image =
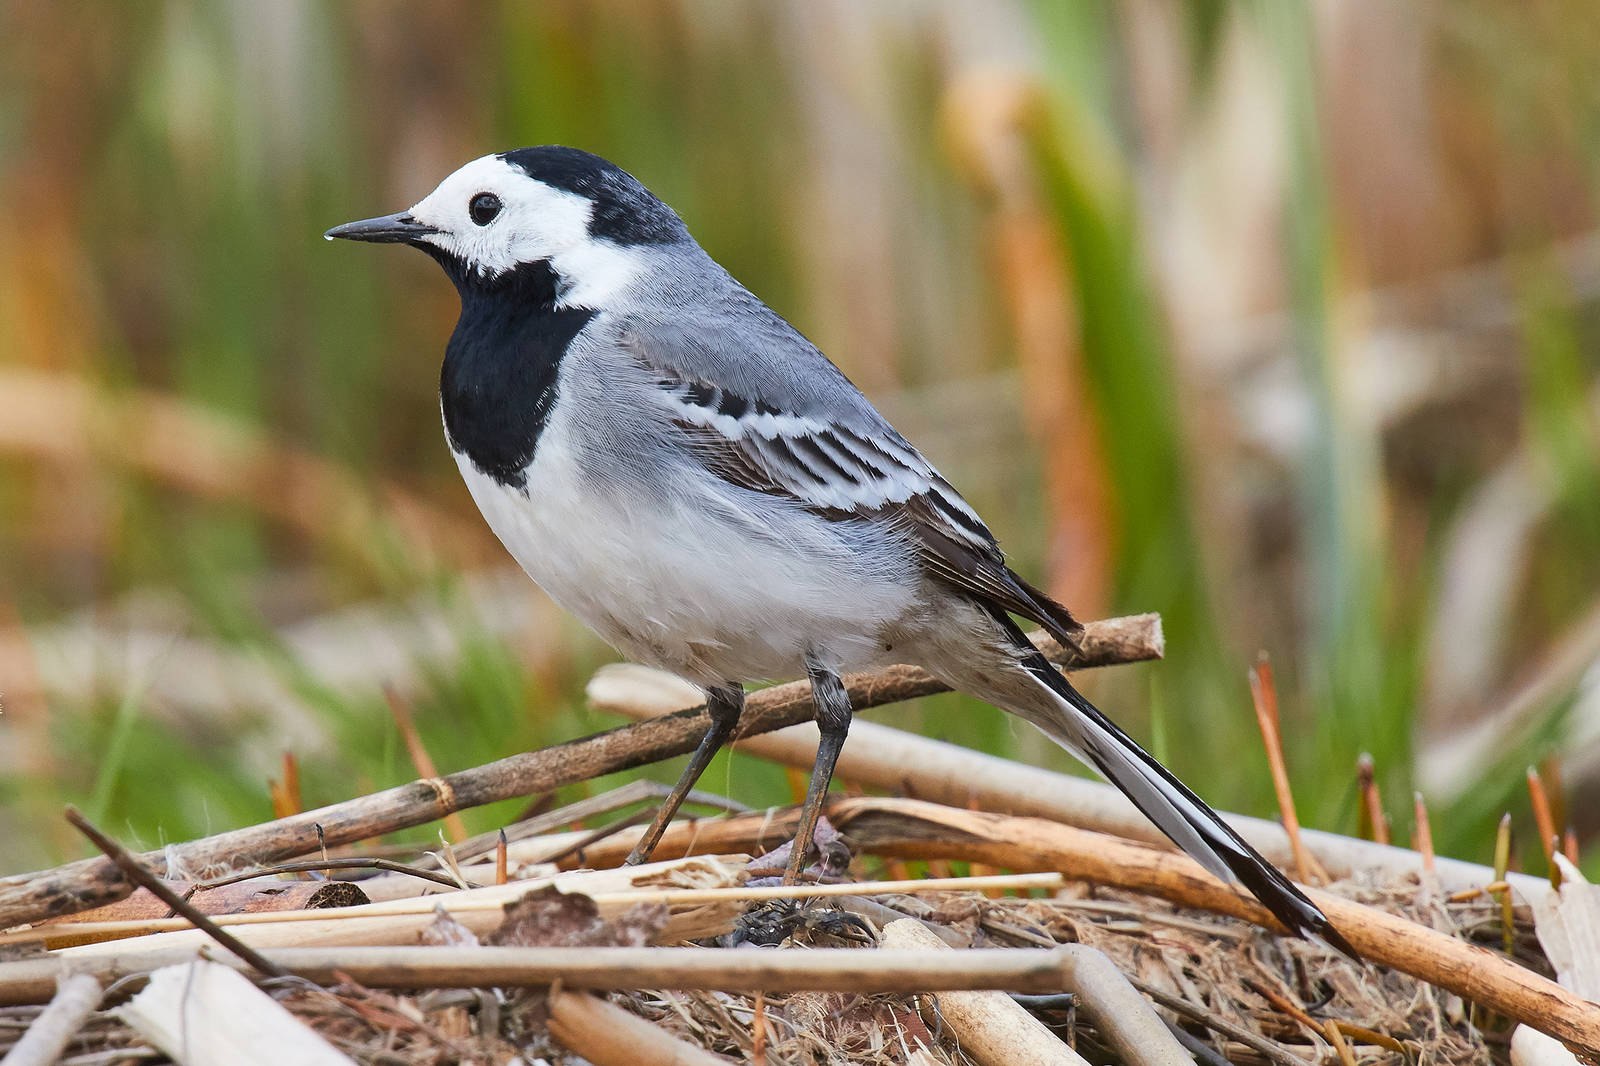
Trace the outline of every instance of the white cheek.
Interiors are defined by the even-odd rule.
[[[630,286],[643,270],[645,264],[640,251],[605,241],[588,239],[551,258],[552,268],[568,282],[557,300],[558,306],[598,308],[604,307],[618,294]]]
[[[495,245],[494,252],[512,265],[549,259],[588,240],[588,228],[592,207],[589,201],[579,196],[530,182],[526,191],[519,189],[518,194],[504,197],[505,206],[500,216],[482,230],[486,243]]]

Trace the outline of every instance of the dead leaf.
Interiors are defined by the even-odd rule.
[[[608,922],[602,918],[593,898],[577,893],[563,893],[553,886],[545,886],[507,905],[505,921],[490,936],[488,942],[495,945],[534,947],[642,946],[650,943],[666,924],[669,908],[660,904],[640,904],[630,907]]]

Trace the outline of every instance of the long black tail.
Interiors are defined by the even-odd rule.
[[[1243,886],[1292,932],[1303,937],[1319,939],[1358,959],[1357,953],[1320,910],[1276,868],[1251,847],[1207,805],[1091,703],[1017,632],[1024,667],[1064,705],[1060,718],[1029,718],[1054,741],[1091,765],[1129,797],[1142,813],[1180,848],[1221,879]]]

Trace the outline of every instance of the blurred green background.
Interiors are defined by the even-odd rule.
[[[1248,2],[564,0],[494,3],[164,2],[84,6],[9,0],[0,11],[0,873],[82,853],[58,812],[70,800],[126,839],[151,846],[270,817],[266,783],[292,750],[311,806],[415,776],[381,690],[402,692],[439,767],[448,771],[616,724],[584,707],[583,682],[614,654],[553,609],[508,563],[477,517],[440,438],[435,388],[456,297],[425,257],[324,244],[328,225],[406,207],[467,158],[525,144],[567,142],[615,159],[678,208],[711,253],[818,342],[983,511],[1016,560],[1083,616],[1159,610],[1170,641],[1166,662],[1083,676],[1088,691],[1218,806],[1266,815],[1274,808],[1245,676],[1259,649],[1273,656],[1302,820],[1355,832],[1357,754],[1371,752],[1398,841],[1410,839],[1412,789],[1427,794],[1441,851],[1487,859],[1499,813],[1512,809],[1534,868],[1523,768],[1539,763],[1581,842],[1600,829],[1600,361],[1597,357],[1600,7],[1577,0],[1531,5]],[[1063,769],[1066,757],[992,709],[944,696],[872,717]],[[714,767],[705,784],[754,805],[791,799],[783,771],[737,756]],[[467,813],[474,830],[498,825],[503,808]]]

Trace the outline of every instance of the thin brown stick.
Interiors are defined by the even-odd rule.
[[[1257,901],[1212,877],[1188,857],[1041,819],[967,811],[914,800],[863,798],[835,800],[827,809],[829,820],[864,852],[892,857],[942,858],[984,862],[1018,871],[1055,870],[1072,877],[1155,896],[1276,929],[1282,928]],[[1507,958],[1394,915],[1313,888],[1308,894],[1363,957],[1451,991],[1595,1054],[1600,1054],[1600,1006],[1586,1001]],[[781,837],[794,829],[792,811],[779,816],[747,815],[712,823],[670,827],[657,849],[657,857],[680,855],[687,849],[716,852],[747,849],[761,838]],[[624,853],[630,842],[619,838],[600,846]],[[590,855],[593,862],[613,856]]]
[[[640,802],[662,799],[670,790],[668,786],[651,780],[635,780],[612,790],[584,798],[556,809],[548,809],[526,814],[507,826],[469,838],[453,849],[458,860],[463,863],[498,849],[501,837],[509,844],[535,836]],[[749,808],[706,792],[694,790],[686,798],[686,804],[704,804],[732,811],[743,811]],[[672,709],[692,708],[695,702],[691,701]],[[418,862],[436,861],[429,857]]]
[[[282,756],[283,780],[268,779],[268,789],[274,816],[279,818],[291,816],[303,810],[297,758],[292,751],[285,751]]]
[[[1503,882],[1510,876],[1509,869],[1512,845],[1512,821],[1510,813],[1506,812],[1502,816],[1497,828],[1494,856],[1494,869],[1497,882]],[[1514,916],[1512,894],[1508,887],[1498,893],[1501,911],[1502,936],[1504,951],[1508,956],[1513,953],[1515,942]]]
[[[1414,849],[1421,854],[1425,873],[1430,877],[1436,876],[1436,860],[1431,829],[1431,823],[1427,806],[1423,794],[1417,790],[1414,794],[1414,808],[1415,826]]]
[[[420,778],[427,780],[436,779],[441,776],[417,729],[409,701],[392,685],[384,684],[383,692],[392,717],[401,736],[413,765]],[[444,815],[443,819],[450,843],[459,844],[469,839],[470,835],[459,814],[451,812]]]
[[[291,817],[178,845],[142,857],[162,870],[170,860],[188,870],[232,869],[244,864],[263,865],[405,828],[437,820],[446,814],[517,796],[529,795],[687,753],[697,745],[710,723],[704,707],[618,728],[442,777],[419,781]],[[133,884],[109,859],[89,859],[50,870],[0,879],[0,928],[68,914],[124,898]],[[1075,669],[1159,658],[1164,648],[1158,615],[1139,615],[1087,624],[1080,654],[1069,654],[1041,633],[1034,638],[1047,655]],[[751,736],[809,720],[813,714],[808,682],[796,682],[756,692],[746,703],[738,736]],[[944,686],[920,669],[903,666],[845,679],[853,708],[862,709],[946,690]]]
[[[271,964],[318,983],[333,983],[340,974],[372,988],[547,987],[559,981],[566,987],[584,989],[682,989],[739,992],[847,991],[865,994],[984,989],[1026,992],[1057,992],[1062,988],[1070,962],[1056,949],[990,948],[962,950],[955,966],[950,957],[914,950],[815,949],[804,951],[732,951],[714,948],[652,947],[648,948],[425,947],[278,948],[265,953]],[[66,961],[54,957],[0,963],[0,1005],[48,1001]],[[144,972],[195,958],[192,947],[80,957],[70,961],[75,970],[103,977]]]
[[[1249,672],[1250,687],[1258,725],[1262,736],[1282,821],[1289,840],[1298,879],[1305,883],[1313,883],[1312,861],[1300,835],[1300,828],[1282,748],[1277,691],[1270,661],[1264,651],[1259,656],[1257,663]]]
[[[584,858],[588,848],[598,843],[641,823],[652,820],[654,812],[648,809],[643,809],[589,831],[565,847],[546,856],[542,861],[550,863],[558,863],[570,857],[575,857],[578,865],[586,865]]]
[[[1380,790],[1375,778],[1375,763],[1370,753],[1362,753],[1357,760],[1357,770],[1361,799],[1363,826],[1370,834],[1370,838],[1380,844],[1389,845],[1391,838],[1389,821],[1383,810]]]
[[[1568,796],[1564,781],[1560,755],[1552,752],[1538,762],[1539,773],[1546,788],[1553,825],[1562,826],[1569,824]]]
[[[1526,779],[1534,818],[1547,866],[1553,869],[1554,842],[1558,837],[1550,800],[1539,771],[1536,767],[1529,766],[1526,771]]]
[[[197,892],[204,892],[262,877],[276,877],[286,873],[297,873],[339,870],[375,870],[413,877],[453,889],[461,887],[457,880],[428,870],[382,858],[360,856],[288,862],[197,883],[189,887],[185,899]]]
[[[1344,1020],[1333,1020],[1337,1027],[1343,1034],[1356,1040],[1371,1044],[1410,1058],[1417,1057],[1399,1040],[1390,1036]]]
[[[1265,1059],[1283,1066],[1313,1066],[1309,1062],[1284,1050],[1281,1046],[1247,1029],[1232,1022],[1213,1011],[1169,992],[1129,974],[1129,981],[1141,992],[1159,1004],[1255,1051]]]
[[[754,995],[753,1001],[751,1030],[752,1040],[751,1060],[756,1066],[767,1066],[767,1046],[766,1003],[765,992],[757,991]]]
[[[1343,1066],[1356,1066],[1356,1060],[1353,1052],[1335,1019],[1328,1019],[1321,1027],[1324,1034],[1333,1046]]]
[[[1266,1000],[1275,1009],[1291,1018],[1308,1031],[1320,1037],[1327,1038],[1322,1023],[1313,1018],[1301,1007],[1280,993],[1267,986],[1251,980],[1245,980],[1244,984],[1252,991]]]
[[[132,881],[165,903],[176,913],[263,974],[276,977],[289,976],[289,972],[263,958],[260,954],[218,926],[159,878],[143,866],[137,858],[91,823],[75,808],[69,806],[65,814],[66,819],[100,849]]]

